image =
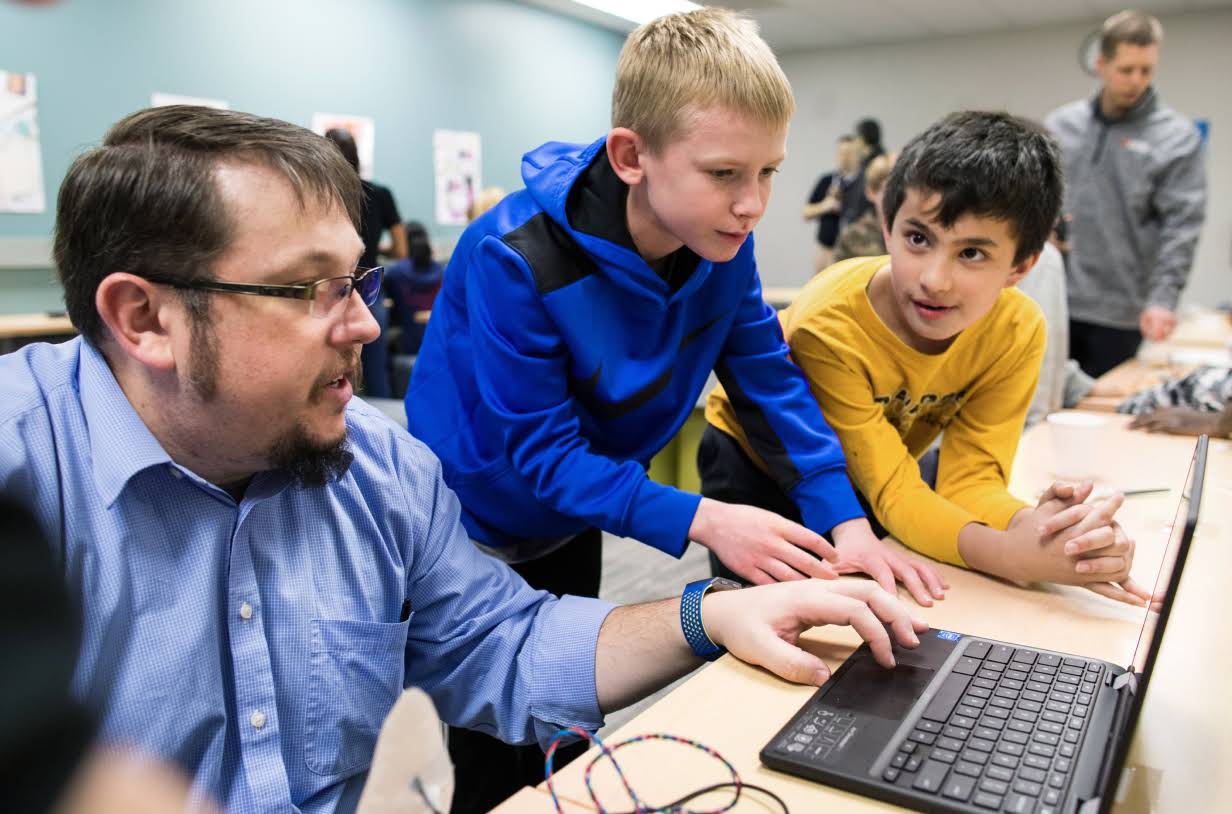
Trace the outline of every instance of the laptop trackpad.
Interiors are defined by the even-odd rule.
[[[890,720],[901,720],[933,679],[935,672],[931,669],[901,664],[890,670],[878,665],[872,657],[861,657],[851,663],[837,682],[825,695],[823,701],[828,706],[858,712]]]

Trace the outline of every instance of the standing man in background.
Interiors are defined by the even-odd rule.
[[[820,272],[833,263],[835,244],[839,235],[839,223],[844,191],[857,180],[860,167],[855,138],[848,133],[839,137],[837,144],[836,169],[823,175],[817,182],[802,212],[804,220],[817,220],[817,245],[814,258],[814,274]]]
[[[1096,67],[1102,84],[1095,98],[1074,101],[1050,113],[1045,122],[1063,148],[1066,182],[1064,211],[1071,215],[1068,272],[1071,355],[1087,373],[1097,377],[1135,355],[1142,338],[1157,342],[1168,338],[1175,326],[1177,301],[1188,277],[1205,212],[1206,195],[1201,138],[1192,120],[1162,105],[1152,83],[1164,31],[1157,18],[1127,9],[1105,20]]]

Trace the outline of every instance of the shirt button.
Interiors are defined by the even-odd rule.
[[[252,617],[253,613],[253,607],[246,601],[240,605],[239,612],[239,616],[246,621]]]
[[[250,724],[256,729],[262,729],[266,722],[266,715],[261,711],[256,709],[250,716]]]

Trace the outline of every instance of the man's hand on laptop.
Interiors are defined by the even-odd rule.
[[[762,666],[787,680],[819,686],[830,677],[830,670],[821,659],[798,646],[800,634],[813,627],[826,624],[849,625],[868,643],[877,662],[888,668],[895,665],[889,631],[900,646],[912,648],[919,644],[918,634],[928,630],[927,622],[911,615],[906,604],[871,581],[843,580],[839,581],[799,580],[739,590],[707,593],[703,601],[703,617],[706,631],[711,639],[745,662]]]

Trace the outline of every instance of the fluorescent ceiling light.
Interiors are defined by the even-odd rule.
[[[589,7],[607,14],[634,22],[639,25],[661,16],[678,12],[690,11],[700,8],[699,4],[685,0],[572,0],[577,4]]]

